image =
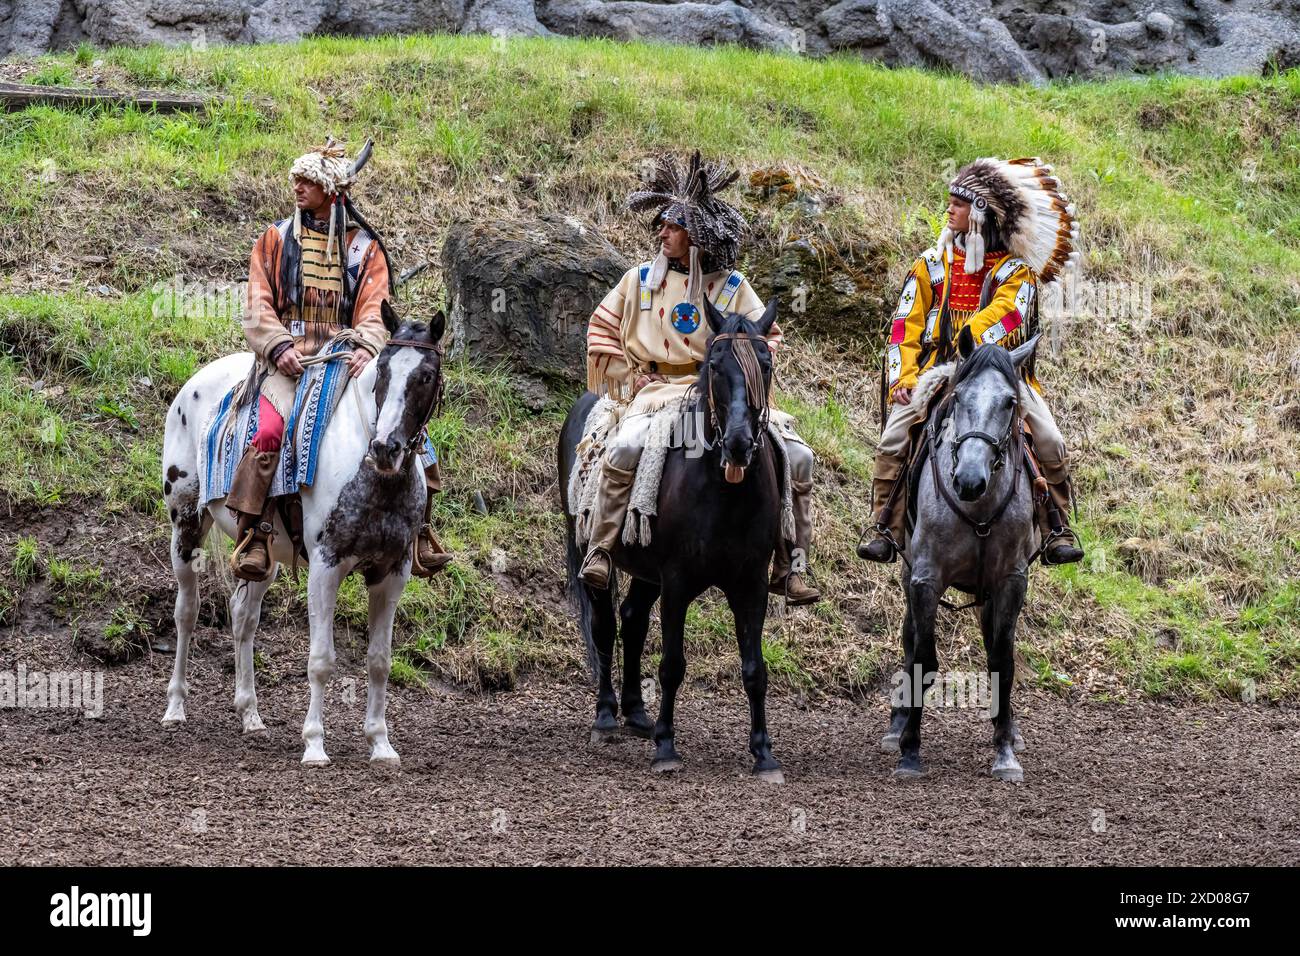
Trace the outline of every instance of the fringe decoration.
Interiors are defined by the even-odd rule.
[[[632,399],[632,383],[628,380],[611,377],[608,373],[609,360],[615,357],[608,352],[588,353],[587,364],[587,390],[603,398],[607,397],[618,402],[626,402]]]
[[[665,279],[669,264],[667,257],[663,252],[661,247],[661,250],[652,262],[651,267],[647,276],[647,284],[652,289],[658,289]]]
[[[575,536],[578,543],[584,546],[590,539],[592,514],[599,485],[602,458],[611,426],[615,424],[617,404],[607,396],[598,400],[590,411],[583,427],[583,437],[578,445],[573,469],[568,479],[568,491],[567,500],[575,521]]]
[[[687,434],[684,424],[687,417],[693,414],[694,398],[689,395],[654,412],[638,463],[625,519],[622,540],[625,545],[649,545],[651,538],[650,518],[657,514],[658,492],[663,469],[669,449],[673,447],[674,429],[679,436]]]
[[[977,274],[983,268],[985,249],[985,244],[982,229],[985,219],[985,211],[972,204],[969,216],[969,227],[965,234],[965,254],[964,270],[967,275]]]
[[[703,280],[700,259],[700,251],[697,245],[692,243],[689,248],[689,271],[686,291],[687,302],[694,303],[702,300],[701,294],[702,292]]]

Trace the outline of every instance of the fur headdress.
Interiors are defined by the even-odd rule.
[[[736,181],[740,172],[728,170],[724,163],[702,162],[700,151],[695,151],[684,170],[673,156],[664,155],[657,158],[645,188],[633,192],[626,202],[632,212],[656,211],[650,227],[657,228],[665,221],[674,223],[685,229],[690,239],[688,295],[691,302],[698,298],[704,274],[735,267],[740,245],[748,229],[746,221],[734,207],[715,195]],[[662,281],[668,266],[667,258],[661,251],[654,261],[649,278],[650,285],[655,288]]]
[[[331,136],[327,136],[326,143],[298,157],[291,167],[289,175],[291,182],[301,177],[317,184],[331,197],[326,262],[332,262],[337,254],[335,247],[346,234],[346,217],[341,194],[355,182],[354,162],[346,156],[344,148]],[[301,235],[301,210],[294,210],[293,238],[300,241]]]
[[[316,183],[331,196],[351,186],[355,180],[352,174],[353,161],[346,156],[344,147],[329,135],[325,144],[306,153],[296,159],[289,172],[291,182],[300,177]]]
[[[971,203],[970,224],[965,236],[966,259],[965,272],[974,273],[982,269],[984,253],[984,227],[990,216],[1010,254],[1025,260],[1041,282],[1049,283],[1077,259],[1078,230],[1073,206],[1061,190],[1059,181],[1052,175],[1052,167],[1035,158],[1023,158],[1006,161],[995,158],[981,158],[960,169],[949,188],[950,194]],[[951,252],[955,237],[950,227],[945,227],[938,240],[941,250]]]
[[[316,183],[326,191],[330,199],[325,262],[332,263],[336,260],[343,266],[344,277],[341,290],[345,315],[350,317],[354,291],[349,288],[346,276],[346,250],[348,230],[359,226],[376,241],[388,262],[387,250],[381,238],[354,206],[347,191],[356,181],[357,175],[369,160],[374,144],[368,139],[355,160],[347,157],[343,146],[329,135],[325,144],[302,155],[292,164],[289,175],[291,182],[300,177]],[[301,250],[302,210],[295,208],[290,238],[281,257],[281,285],[288,305],[302,302]],[[389,291],[393,290],[393,274],[389,272]]]

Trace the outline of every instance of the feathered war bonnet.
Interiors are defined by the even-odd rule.
[[[970,222],[965,237],[965,273],[972,274],[982,269],[985,254],[983,228],[991,217],[1009,253],[1025,261],[1041,282],[1049,283],[1077,259],[1078,231],[1074,208],[1052,174],[1052,167],[1035,158],[1023,158],[1006,161],[995,158],[980,158],[959,170],[949,187],[950,194],[970,203]],[[950,255],[955,237],[947,225],[939,236],[939,248]]]
[[[690,239],[687,297],[692,303],[701,296],[703,274],[735,268],[740,246],[749,225],[736,209],[715,195],[738,180],[739,172],[729,170],[723,163],[702,162],[700,151],[695,151],[684,170],[673,156],[663,155],[656,158],[645,186],[628,196],[627,205],[632,212],[656,211],[649,225],[655,230],[664,222],[674,223],[685,229]],[[648,279],[651,288],[657,288],[664,278],[669,262],[661,249],[653,262]]]

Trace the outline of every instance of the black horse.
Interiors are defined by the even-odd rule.
[[[768,599],[768,573],[781,528],[781,495],[777,454],[765,435],[772,370],[771,355],[764,337],[774,324],[778,304],[773,298],[757,323],[735,313],[724,315],[706,300],[705,313],[712,333],[695,391],[695,410],[701,448],[669,450],[660,483],[658,512],[649,546],[617,546],[612,556],[615,568],[608,591],[589,588],[577,575],[583,556],[575,542],[575,525],[565,494],[586,418],[597,399],[590,391],[580,397],[565,421],[558,446],[559,484],[566,517],[569,584],[599,687],[592,741],[604,741],[618,731],[618,706],[611,675],[616,629],[613,598],[619,568],[634,578],[620,607],[624,653],[621,706],[627,732],[656,741],[652,770],[665,771],[680,769],[673,720],[675,699],[685,674],[684,627],[688,605],[711,586],[724,592],[734,617],[751,717],[750,751],[755,759],[753,774],[782,783],[780,764],[773,756],[765,718],[766,670],[761,644]],[[651,727],[642,699],[640,660],[655,599],[660,600],[663,648],[659,672],[661,699],[659,720]]]

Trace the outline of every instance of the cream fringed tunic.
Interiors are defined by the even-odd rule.
[[[589,390],[629,404],[621,417],[652,412],[683,396],[697,379],[711,331],[702,307],[705,296],[721,311],[741,313],[751,320],[761,319],[765,307],[746,278],[738,271],[719,271],[703,276],[701,301],[690,303],[686,301],[687,274],[670,268],[657,289],[644,284],[651,265],[647,263],[629,270],[591,315],[587,336]],[[775,322],[766,338],[774,354],[783,337]],[[655,374],[664,380],[650,380],[637,389],[638,380]]]

